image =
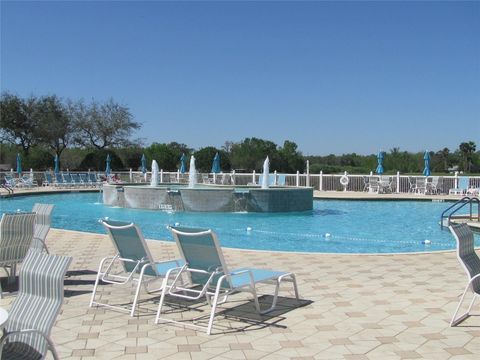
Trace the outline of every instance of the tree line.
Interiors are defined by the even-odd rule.
[[[111,99],[104,102],[63,99],[54,95],[23,98],[5,91],[0,97],[0,163],[14,164],[16,153],[21,152],[25,167],[40,170],[52,168],[54,154],[59,156],[62,168],[71,170],[104,169],[107,153],[112,157],[111,167],[115,170],[139,169],[141,165],[141,158],[144,153],[149,165],[154,158],[165,171],[175,171],[179,168],[181,155],[196,155],[196,168],[203,172],[210,171],[214,155],[219,152],[222,171],[261,171],[264,159],[269,156],[271,169],[281,172],[292,173],[306,170],[306,161],[310,161],[310,173],[337,173],[345,171],[352,173],[367,173],[375,170],[377,163],[377,154],[367,155],[351,154],[319,156],[304,156],[293,141],[285,140],[281,146],[271,141],[252,137],[236,142],[228,141],[220,148],[209,146],[198,149],[194,149],[185,144],[175,142],[167,143],[155,143],[145,146],[141,140],[133,137],[136,131],[141,128],[141,123],[135,120],[128,107],[118,103]],[[476,144],[471,141],[460,143],[458,149],[451,151],[447,148],[430,152],[432,172],[443,173],[452,168],[467,172],[480,172],[480,152],[476,152]],[[413,153],[393,148],[385,155],[384,166],[387,173],[417,173],[422,172],[424,164],[423,153]]]

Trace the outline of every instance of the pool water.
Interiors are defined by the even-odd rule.
[[[178,223],[184,226],[211,228],[218,233],[222,246],[228,247],[263,250],[309,252],[346,253],[379,253],[416,252],[455,249],[455,240],[448,230],[441,230],[439,224],[440,215],[449,203],[418,201],[355,201],[315,200],[313,211],[294,213],[206,213],[170,212],[107,207],[101,203],[101,195],[97,193],[73,193],[25,196],[1,199],[0,212],[21,210],[29,212],[35,202],[51,203],[55,204],[52,222],[52,227],[104,234],[104,228],[96,221],[103,217],[134,222],[140,226],[146,238],[164,240],[173,240],[166,226]],[[476,235],[476,242],[480,243],[480,239]],[[431,244],[425,244],[425,240],[429,240]]]

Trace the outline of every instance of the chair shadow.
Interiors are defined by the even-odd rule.
[[[279,323],[287,318],[284,315],[295,309],[310,305],[314,301],[303,299],[299,299],[298,301],[294,298],[278,296],[276,308],[271,312],[262,315],[257,313],[253,299],[247,301],[241,300],[241,304],[225,309],[217,311],[216,317],[221,317],[226,320],[238,322],[246,325],[232,327],[227,325],[221,321],[215,321],[213,329],[215,333],[238,333],[257,330],[269,327],[274,327],[284,329],[288,327]],[[165,302],[170,309],[165,308],[163,314],[170,314],[193,310],[198,312],[202,312],[205,314],[195,318],[197,324],[206,325],[210,314],[208,310],[206,313],[204,309],[195,308],[197,304],[205,305],[205,301],[197,301],[195,305],[190,301],[178,301],[181,299],[173,298],[170,302],[170,298],[166,297]],[[267,309],[272,305],[273,295],[263,295],[258,298],[261,310]],[[229,301],[229,305],[236,301]]]
[[[4,293],[10,293],[10,294],[18,292],[19,284],[19,279],[16,275],[14,279],[13,277],[13,281],[9,281],[10,277],[1,277],[0,280],[2,291]]]
[[[261,314],[257,313],[255,307],[253,298],[247,302],[231,308],[225,309],[217,313],[217,316],[223,316],[225,319],[234,320],[247,324],[245,328],[241,329],[233,329],[228,332],[250,331],[268,327],[287,328],[287,327],[278,323],[286,319],[284,315],[296,309],[313,304],[313,300],[303,299],[296,300],[295,298],[278,296],[277,304],[274,310],[266,314]],[[273,299],[273,295],[263,295],[258,298],[261,310],[267,309],[271,306]]]

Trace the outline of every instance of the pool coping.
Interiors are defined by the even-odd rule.
[[[228,250],[244,252],[276,253],[281,254],[289,254],[310,255],[335,256],[339,255],[344,256],[385,256],[408,255],[421,255],[438,254],[445,253],[456,252],[456,249],[444,250],[431,251],[419,252],[409,252],[387,253],[345,253],[337,252],[333,253],[325,252],[308,252],[292,251],[270,250],[253,249],[235,248],[231,247],[221,246],[223,248]],[[52,229],[80,234],[85,233],[90,234],[105,235],[107,234],[84,231],[73,230],[57,228],[52,228]],[[165,243],[170,244],[174,244],[174,242],[172,241],[156,239],[145,239],[148,241]],[[480,250],[480,246],[475,248],[476,250]]]

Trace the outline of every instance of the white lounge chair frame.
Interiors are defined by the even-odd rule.
[[[100,263],[90,303],[90,307],[96,306],[102,306],[122,311],[128,311],[133,318],[138,304],[141,285],[143,285],[147,293],[153,293],[163,289],[163,280],[160,287],[152,290],[148,290],[148,284],[154,280],[163,279],[166,274],[159,271],[159,265],[165,272],[171,268],[176,268],[182,265],[181,260],[174,260],[159,262],[154,261],[141,231],[134,223],[124,223],[118,226],[111,223],[123,223],[104,220],[99,221],[105,227],[110,238],[116,250],[116,255],[103,258]],[[100,281],[114,285],[118,285],[137,284],[132,306],[130,310],[124,307],[107,304],[96,301],[95,298]],[[141,246],[144,254],[141,258],[127,258],[120,255],[126,251],[120,248],[112,231],[129,231],[134,228],[137,242],[130,244],[133,246]],[[123,270],[123,273],[115,273],[115,267],[120,265]],[[149,275],[149,279],[144,278]]]
[[[450,323],[450,326],[455,326],[464,320],[468,317],[478,295],[480,295],[480,259],[476,253],[474,247],[474,234],[467,224],[461,224],[457,225],[452,225],[448,227],[456,239],[457,245],[457,257],[465,271],[468,278],[468,282],[463,293]],[[473,293],[473,297],[468,308],[467,312],[457,317],[460,308],[463,303],[467,293]]]
[[[265,314],[270,312],[275,309],[278,297],[279,288],[282,281],[292,282],[297,302],[299,299],[298,289],[295,275],[290,272],[279,272],[271,271],[273,275],[270,277],[264,278],[259,281],[255,281],[254,272],[259,270],[246,268],[229,271],[225,262],[221,248],[216,234],[211,230],[200,230],[170,227],[171,230],[185,264],[181,267],[169,270],[166,275],[157,313],[155,320],[156,325],[161,321],[204,330],[210,336],[212,328],[217,306],[226,302],[230,294],[242,291],[250,292],[253,296],[256,311],[260,314]],[[161,316],[163,306],[166,294],[188,300],[198,300],[205,296],[207,303],[211,305],[211,309],[207,326],[201,326],[196,324],[179,321],[167,318]],[[220,265],[208,270],[191,268],[188,263],[188,257],[184,252],[180,236],[194,237],[205,236],[209,236],[213,242],[214,246],[211,250],[216,252]],[[256,289],[257,283],[270,284],[275,285],[272,304],[268,309],[261,310]],[[201,290],[184,287],[182,277],[185,275],[191,278],[191,274],[202,274],[208,277]],[[238,287],[234,287],[232,278],[248,274],[249,282],[245,283]],[[222,300],[219,299],[223,296]]]

